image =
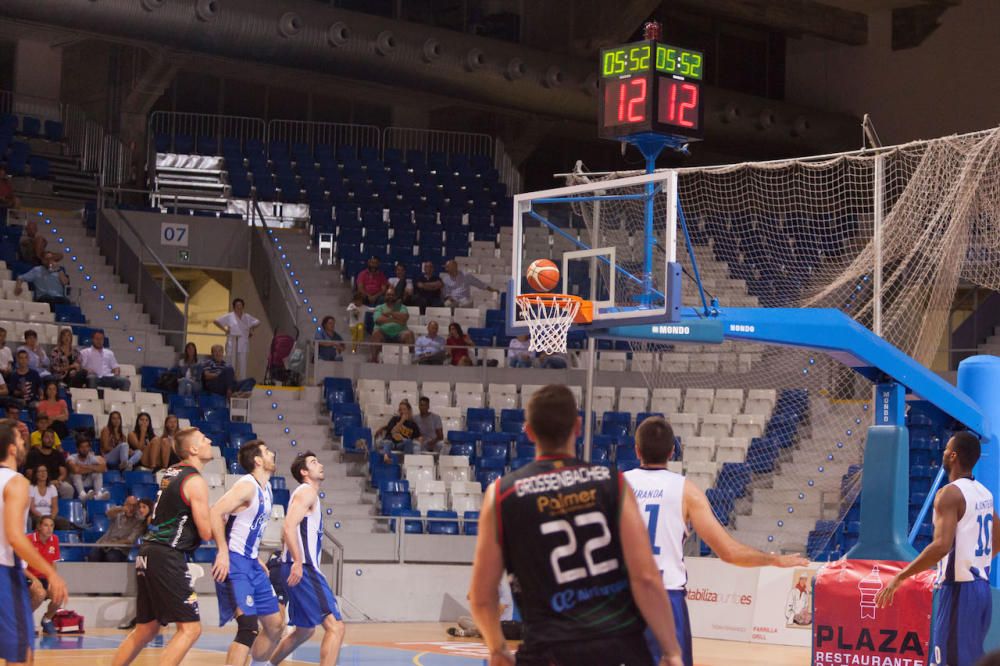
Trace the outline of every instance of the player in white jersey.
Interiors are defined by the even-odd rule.
[[[242,666],[250,653],[251,666],[264,666],[282,634],[283,618],[265,566],[258,559],[259,547],[272,512],[272,492],[270,480],[275,468],[275,455],[261,440],[251,440],[241,445],[237,459],[246,472],[213,506],[210,515],[213,535],[219,550],[212,571],[216,582],[220,627],[235,617],[238,629],[233,642],[228,649],[226,665]],[[258,625],[264,629],[259,633]]]
[[[663,417],[652,417],[644,420],[636,430],[636,448],[642,467],[624,473],[646,520],[655,560],[660,570],[672,607],[678,640],[681,646],[685,666],[693,666],[691,629],[685,599],[687,578],[683,555],[683,545],[691,527],[725,563],[745,567],[775,566],[782,567],[808,566],[808,560],[798,554],[788,555],[767,554],[745,545],[732,538],[729,533],[718,521],[704,492],[681,475],[667,470],[667,463],[673,452],[675,440],[671,425]],[[647,642],[654,657],[659,659],[658,643],[647,633]]]
[[[283,530],[285,547],[282,566],[282,575],[287,581],[289,624],[296,629],[283,638],[271,658],[271,662],[276,666],[314,634],[316,626],[322,625],[325,631],[320,648],[320,666],[335,666],[345,632],[345,627],[335,598],[325,578],[319,570],[323,531],[322,508],[319,496],[320,483],[324,478],[324,468],[313,453],[307,451],[298,455],[291,466],[291,474],[300,485],[292,492]]]
[[[991,562],[1000,544],[995,527],[1000,520],[995,510],[993,496],[984,486],[973,478],[972,471],[980,456],[981,449],[979,439],[970,432],[958,432],[948,442],[942,457],[942,464],[948,474],[949,483],[938,491],[935,498],[933,515],[934,533],[932,542],[877,595],[876,602],[879,607],[891,606],[896,590],[906,579],[937,564],[938,570],[935,610],[932,626],[929,666],[973,666],[984,653],[984,641],[991,622],[992,604],[989,577]]]
[[[17,427],[17,421],[3,418],[0,422],[0,597],[3,601],[0,605],[0,657],[10,666],[32,663],[34,637],[32,611],[23,563],[47,577],[52,601],[63,606],[68,596],[65,582],[29,541],[25,529],[28,512],[29,481],[16,470],[25,462],[27,445]]]

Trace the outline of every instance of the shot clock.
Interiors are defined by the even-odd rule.
[[[599,136],[603,138],[622,139],[635,134],[648,133],[681,136],[691,139],[701,139],[703,112],[701,81],[704,69],[704,58],[702,53],[669,45],[653,40],[647,40],[602,50],[600,64],[600,95]]]

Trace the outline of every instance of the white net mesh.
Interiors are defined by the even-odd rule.
[[[679,196],[706,292],[722,307],[836,307],[871,329],[875,325],[875,268],[881,263],[881,336],[923,364],[931,365],[948,330],[949,313],[960,280],[994,290],[1000,288],[1000,129],[866,152],[824,158],[683,170],[679,176]],[[851,509],[857,494],[872,384],[825,354],[743,343],[665,346],[634,342],[631,368],[641,368],[653,396],[650,410],[668,415],[681,439],[685,471],[690,479],[707,489],[716,512],[743,541],[765,549],[804,550],[823,557],[851,544],[857,516]],[[582,222],[581,239],[598,224],[607,244],[616,237],[626,262],[642,259],[631,254],[643,232],[644,216],[639,200],[574,204],[573,217]],[[911,521],[931,476],[915,470],[937,464],[945,430],[931,431],[926,451],[912,452]],[[701,299],[692,280],[684,279],[683,303],[700,309]],[[689,274],[693,270],[679,230],[677,256]],[[876,201],[884,213],[880,245],[875,233]],[[666,199],[658,194],[656,225],[664,224]],[[596,180],[571,177],[568,184]],[[662,247],[657,248],[656,262],[663,263]],[[636,174],[616,173],[609,180]]]
[[[567,334],[582,304],[578,299],[564,296],[535,294],[520,296],[517,300],[521,317],[527,322],[530,333],[529,351],[550,354],[566,353],[567,349]]]

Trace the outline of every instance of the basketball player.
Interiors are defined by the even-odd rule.
[[[994,507],[994,497],[984,486],[973,478],[972,471],[980,456],[981,449],[979,439],[971,432],[958,432],[949,440],[942,457],[942,463],[950,482],[936,493],[933,512],[934,535],[931,543],[876,596],[876,604],[880,607],[890,606],[899,587],[906,579],[937,564],[938,568],[935,614],[933,618],[929,666],[972,666],[984,653],[984,641],[991,622],[992,608],[991,591],[988,579],[991,563],[1000,545],[996,528],[1000,522]]]
[[[652,417],[644,420],[636,430],[636,450],[642,466],[624,474],[635,495],[641,514],[645,517],[654,556],[672,607],[677,637],[682,649],[685,666],[693,666],[692,639],[686,600],[687,575],[683,557],[683,544],[691,527],[725,563],[744,567],[776,566],[781,567],[808,566],[809,560],[799,555],[779,555],[764,553],[736,541],[717,520],[704,492],[681,475],[667,470],[667,463],[673,452],[676,438],[670,425],[663,417]],[[653,635],[647,632],[647,640],[654,656],[659,654]]]
[[[534,394],[528,404],[525,430],[538,452],[533,462],[491,484],[484,496],[470,590],[471,613],[491,653],[490,664],[514,664],[505,646],[499,618],[498,585],[504,569],[509,572],[513,597],[522,615],[524,641],[517,654],[517,664],[525,666],[576,666],[582,664],[649,666],[654,663],[642,634],[648,623],[666,655],[660,663],[675,666],[682,664],[670,606],[654,561],[646,529],[627,481],[606,467],[589,464],[574,458],[575,441],[581,429],[574,395],[565,386],[549,384]]]
[[[175,452],[182,462],[167,469],[162,480],[150,524],[136,560],[137,587],[136,626],[118,648],[112,666],[125,666],[133,661],[147,644],[158,635],[161,627],[171,623],[176,623],[176,632],[163,650],[158,663],[170,666],[178,665],[202,633],[197,598],[187,564],[187,556],[195,551],[201,541],[212,539],[207,485],[200,472],[213,456],[211,441],[198,428],[186,428],[176,435]]]
[[[271,658],[271,663],[276,666],[313,635],[317,626],[322,625],[325,631],[320,648],[320,666],[332,666],[336,664],[345,633],[345,627],[336,601],[325,578],[319,570],[323,527],[321,503],[319,497],[320,482],[324,479],[324,468],[312,452],[299,453],[291,466],[291,474],[300,485],[292,492],[283,530],[285,547],[282,574],[287,581],[287,592],[289,607],[289,624],[296,628],[283,638]]]
[[[220,627],[235,616],[238,629],[235,638],[227,653],[226,665],[244,666],[249,652],[252,666],[264,666],[281,636],[283,625],[277,598],[270,583],[267,570],[257,558],[264,531],[271,517],[272,503],[271,477],[275,469],[275,455],[261,440],[251,440],[242,445],[238,454],[239,463],[247,472],[212,507],[210,514],[213,536],[219,550],[212,571],[216,582]],[[258,620],[264,632],[259,634]]]
[[[16,469],[25,462],[27,451],[26,443],[17,427],[17,422],[10,419],[1,419],[0,424],[0,526],[0,598],[0,656],[10,666],[32,663],[34,639],[32,608],[22,561],[36,571],[46,576],[49,582],[49,594],[54,604],[64,605],[68,596],[65,582],[52,565],[34,548],[25,532],[28,510],[29,482]]]

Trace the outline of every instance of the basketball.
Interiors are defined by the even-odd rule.
[[[538,292],[549,292],[559,284],[560,272],[555,263],[547,259],[539,259],[532,262],[529,266],[526,274],[527,282],[532,289]]]

